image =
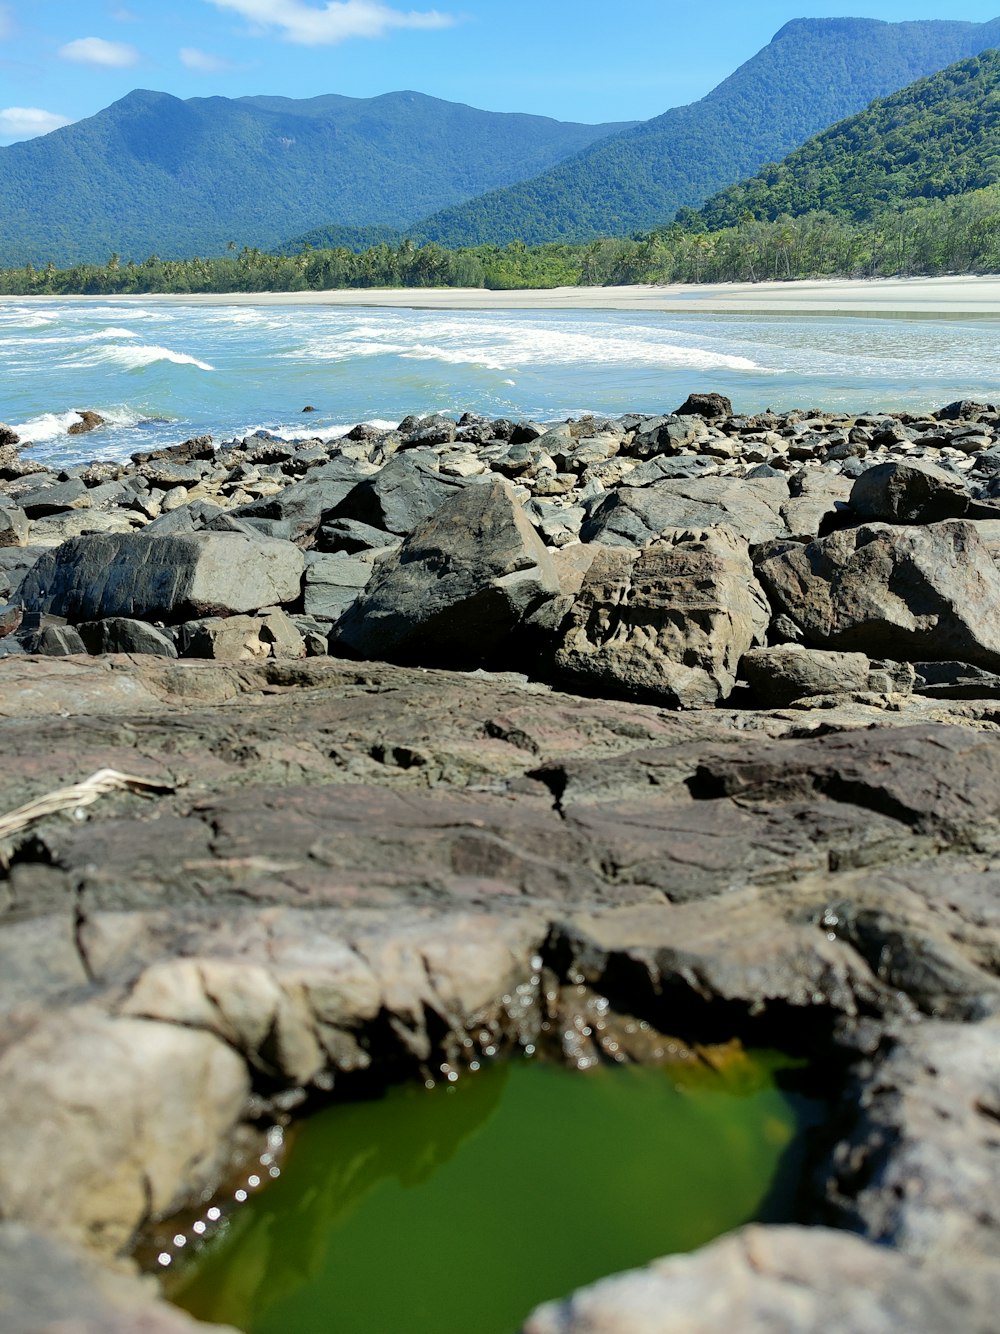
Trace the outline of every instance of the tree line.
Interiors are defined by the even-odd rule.
[[[767,221],[745,218],[736,225],[715,231],[691,231],[679,223],[635,237],[529,247],[520,242],[449,250],[435,243],[379,243],[357,254],[345,248],[305,249],[294,255],[274,255],[249,247],[213,258],[124,260],[113,254],[104,265],[78,264],[66,269],[27,266],[0,270],[0,295],[102,295],[285,292],[388,287],[474,287],[499,290],[648,283],[716,283],[839,277],[854,278],[1000,272],[1000,187],[992,187],[885,211],[872,221],[856,222],[821,211]]]

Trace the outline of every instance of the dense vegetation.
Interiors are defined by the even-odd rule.
[[[342,288],[464,286],[507,289],[640,283],[697,283],[839,276],[862,277],[1000,271],[1000,185],[940,200],[926,201],[858,223],[823,211],[768,221],[751,220],[711,233],[692,233],[677,225],[633,238],[613,238],[582,244],[484,246],[449,251],[432,242],[418,247],[407,239],[396,245],[381,243],[359,254],[345,248],[301,251],[298,255],[269,255],[253,248],[221,258],[164,261],[154,256],[142,264],[124,263],[115,255],[104,265],[78,265],[68,269],[24,267],[0,271],[0,295],[204,293],[324,290]]]
[[[674,109],[626,133],[589,148],[535,178],[440,212],[409,232],[415,238],[455,246],[523,240],[529,244],[628,234],[658,226],[684,206],[697,206],[715,192],[789,152],[813,134],[925,75],[1000,43],[1000,20],[979,24],[940,21],[892,23],[863,19],[802,19],[787,24],[766,47],[698,103]]]
[[[876,100],[867,109],[818,135],[777,164],[768,165],[754,177],[717,194],[697,213],[683,212],[679,219],[694,230],[716,230],[749,218],[772,220],[782,215],[795,216],[817,210],[861,220],[870,219],[889,208],[916,200],[952,196],[1000,182],[1000,51],[994,50],[951,66],[889,98]]]
[[[539,171],[623,126],[567,124],[536,116],[485,112],[406,91],[363,100],[330,95],[301,101],[274,97],[178,99],[167,94],[138,90],[88,119],[35,139],[0,148],[0,264],[102,262],[111,251],[141,259],[152,251],[170,257],[225,253],[227,242],[270,248],[317,225],[402,227],[439,208]]]

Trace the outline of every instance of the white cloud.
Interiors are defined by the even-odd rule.
[[[394,29],[438,29],[452,26],[456,20],[453,16],[437,11],[403,11],[375,0],[330,0],[319,7],[300,0],[209,0],[218,7],[234,11],[264,29],[276,28],[287,41],[304,45],[332,45],[351,38],[379,38]]]
[[[181,63],[191,70],[204,73],[215,73],[231,69],[229,62],[219,57],[195,48],[184,47],[179,50],[178,55]]]
[[[124,68],[138,64],[141,58],[139,52],[133,47],[124,43],[112,42],[96,37],[85,37],[70,42],[59,48],[58,55],[64,59],[81,63],[113,68]]]
[[[39,136],[71,123],[70,119],[61,115],[38,108],[9,107],[0,109],[0,139],[11,141],[28,139]]]

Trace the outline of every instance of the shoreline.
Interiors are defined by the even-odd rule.
[[[325,306],[427,310],[540,311],[568,310],[778,314],[793,315],[1000,316],[1000,275],[965,275],[929,278],[829,279],[761,283],[645,285],[609,287],[568,287],[498,291],[476,288],[348,289],[294,292],[91,295],[0,296],[0,305],[39,301],[120,303],[141,302],[187,305]]]

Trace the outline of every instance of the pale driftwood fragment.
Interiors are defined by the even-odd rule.
[[[90,805],[103,795],[116,791],[130,791],[140,793],[171,792],[175,790],[175,784],[147,779],[112,769],[101,769],[80,782],[48,793],[0,817],[0,839],[16,834],[46,816]]]

